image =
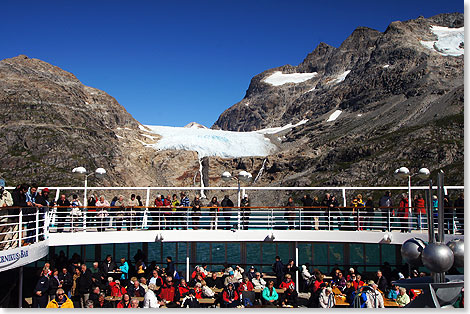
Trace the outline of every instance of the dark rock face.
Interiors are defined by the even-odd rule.
[[[225,111],[212,127],[217,129],[246,131],[286,125],[308,119],[307,123],[285,134],[280,145],[282,154],[270,156],[266,174],[259,182],[265,184],[296,185],[301,181],[306,185],[363,185],[405,184],[394,179],[391,173],[400,166],[405,165],[415,172],[421,167],[428,167],[432,172],[440,168],[447,170],[446,183],[463,185],[463,90],[464,56],[445,56],[423,46],[420,42],[438,39],[430,30],[431,25],[450,27],[463,27],[463,14],[454,13],[400,22],[392,22],[384,33],[364,27],[357,28],[337,49],[321,42],[298,66],[288,65],[265,71],[252,79],[244,99]],[[287,73],[318,73],[315,77],[301,83],[291,83],[275,86],[263,81],[276,71]],[[327,118],[336,110],[342,110],[341,115],[335,121],[327,122]],[[337,80],[342,73],[344,81]]]

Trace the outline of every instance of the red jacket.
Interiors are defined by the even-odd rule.
[[[291,280],[290,282],[286,282],[284,281],[281,283],[279,288],[284,289],[288,290],[286,289],[288,289],[290,285],[293,285],[295,289],[295,285],[294,281]]]
[[[362,280],[358,282],[359,281],[355,280],[351,283],[353,283],[353,286],[355,290],[357,290],[359,286],[363,286],[364,284],[364,282]]]
[[[194,288],[195,292],[195,295],[196,299],[202,299],[203,297],[202,293],[202,289]]]
[[[180,297],[183,297],[185,293],[188,293],[189,291],[189,287],[187,286],[183,286],[179,285],[178,288],[179,293]]]
[[[202,275],[200,276],[204,279],[206,276],[203,272],[199,272],[199,273],[195,271],[194,270],[191,276],[192,279],[196,278],[197,274]]]
[[[320,286],[323,282],[323,280],[321,281],[315,280],[313,287],[313,291],[314,293],[318,290]]]
[[[117,305],[116,307],[119,308],[131,308],[131,303],[129,300],[128,306],[125,306],[123,302],[123,300],[121,300]]]
[[[249,281],[246,283],[244,282],[240,283],[238,290],[239,292],[246,291],[253,291],[254,289],[254,288],[253,284]]]
[[[425,205],[424,199],[420,198],[422,199],[416,199],[415,203],[414,204],[415,208],[415,212],[418,214],[426,214]]]
[[[160,298],[164,299],[171,302],[175,301],[175,288],[172,284],[170,285],[165,282],[162,287],[160,293]]]
[[[111,288],[111,296],[121,296],[127,292],[126,288],[121,286],[122,287],[118,288],[115,282],[114,282],[109,283],[109,284]]]
[[[223,295],[223,299],[225,302],[229,302],[229,301],[238,300],[239,298],[238,293],[235,289],[234,291],[233,289],[233,300],[230,300],[229,300],[228,291],[226,290],[224,290]]]
[[[409,214],[409,204],[408,199],[402,199],[399,204],[398,215],[398,216],[406,218],[408,218]]]

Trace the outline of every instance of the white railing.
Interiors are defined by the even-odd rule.
[[[49,214],[49,209],[46,207],[19,208],[11,207],[9,208],[0,210],[1,215],[0,218],[0,250],[4,250],[17,248],[40,242],[46,240],[48,237],[49,223],[50,219]]]
[[[428,223],[426,215],[422,214],[405,215],[396,208],[380,208],[368,213],[366,208],[354,209],[350,207],[340,207],[333,209],[293,207],[287,208],[275,207],[223,208],[204,207],[199,211],[193,211],[192,207],[176,207],[174,212],[171,208],[144,207],[132,208],[80,208],[80,210],[60,207],[54,210],[50,220],[55,222],[49,226],[50,232],[92,232],[146,230],[259,230],[329,230],[361,231],[368,230],[389,231],[398,230],[409,233],[413,230],[427,230]],[[444,219],[445,228],[449,233],[461,234],[463,230],[463,215],[450,208],[451,213],[446,213]]]

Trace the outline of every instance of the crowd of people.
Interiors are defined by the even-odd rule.
[[[184,191],[179,194],[157,195],[151,206],[144,207],[140,195],[131,194],[129,199],[122,195],[116,196],[109,202],[104,195],[90,195],[85,208],[75,193],[68,197],[62,193],[56,201],[49,197],[50,192],[48,188],[39,190],[37,184],[21,184],[11,194],[4,189],[5,181],[0,179],[0,207],[10,207],[8,214],[13,215],[18,213],[18,207],[23,208],[23,222],[27,230],[25,242],[31,244],[34,240],[36,219],[34,215],[38,207],[41,221],[47,208],[56,207],[55,223],[57,232],[63,232],[66,224],[72,232],[83,226],[83,213],[87,214],[87,226],[103,232],[109,227],[119,231],[123,228],[130,230],[143,227],[144,210],[148,209],[147,223],[148,229],[228,229],[235,228],[248,229],[250,225],[251,208],[252,204],[247,194],[243,195],[239,209],[235,207],[233,202],[227,194],[221,201],[214,195],[207,204],[196,194],[192,201]],[[348,207],[341,207],[337,198],[329,192],[321,199],[317,196],[311,197],[308,193],[296,202],[293,197],[289,196],[284,209],[276,207],[273,228],[278,229],[327,230],[334,229],[347,230],[392,229],[410,232],[414,229],[427,228],[426,205],[422,195],[416,194],[411,203],[406,193],[402,194],[397,205],[389,190],[377,202],[370,196],[364,199],[361,193],[354,197]],[[444,219],[446,232],[451,233],[458,231],[464,233],[464,196],[462,192],[452,203],[448,195],[444,196]],[[433,196],[432,209],[434,218],[438,215],[437,196]],[[9,218],[9,222],[17,222],[18,218]],[[204,225],[200,219],[204,215]],[[240,222],[238,218],[238,211],[240,215]]]
[[[423,291],[416,289],[407,289],[393,285],[392,281],[405,278],[398,269],[392,270],[387,262],[373,275],[359,273],[352,267],[345,271],[335,265],[327,276],[307,263],[299,269],[291,258],[285,265],[277,255],[272,266],[272,275],[261,273],[252,265],[246,270],[239,265],[224,265],[222,269],[210,272],[207,265],[197,265],[190,273],[189,278],[185,278],[177,269],[171,256],[166,257],[166,265],[159,265],[154,261],[148,263],[141,249],[134,255],[134,265],[122,257],[117,264],[109,254],[101,263],[96,261],[89,268],[76,252],[69,260],[62,251],[45,264],[33,292],[32,307],[37,308],[133,308],[183,307],[192,308],[207,305],[226,308],[237,307],[300,307],[298,306],[329,308],[337,306],[338,297],[345,301],[340,305],[352,307],[384,308],[386,300],[394,300],[397,306],[404,307]],[[423,277],[427,274],[414,269],[407,277]],[[297,284],[301,293],[304,293],[302,302],[297,291]],[[295,281],[298,272],[299,282]],[[212,302],[201,302],[208,299]]]

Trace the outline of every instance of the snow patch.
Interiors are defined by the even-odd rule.
[[[278,133],[285,130],[291,129],[298,126],[305,124],[307,121],[308,123],[308,119],[305,119],[301,121],[294,125],[293,125],[290,123],[282,127],[278,127],[262,129],[254,132],[256,132],[262,134],[273,134]]]
[[[145,146],[153,148],[157,150],[181,150],[196,151],[200,158],[207,156],[217,156],[226,158],[230,158],[254,156],[266,156],[276,151],[276,146],[262,134],[255,132],[237,132],[207,129],[160,126],[156,126],[146,125],[152,132],[161,136],[157,143],[153,144],[144,144]]]
[[[357,114],[358,117],[361,117],[363,115],[361,114]]]
[[[318,74],[317,72],[309,73],[297,73],[285,74],[280,71],[277,71],[272,74],[264,79],[263,81],[274,86],[279,86],[283,85],[287,83],[295,83],[295,84],[304,82],[314,77]]]
[[[391,65],[388,64],[386,65],[384,65],[383,68],[387,68]]]
[[[329,83],[332,84],[337,84],[345,80],[347,76],[351,71],[352,70],[348,70],[344,72],[339,75],[333,80]]]
[[[146,134],[142,134],[141,132],[141,135],[148,138],[152,140],[156,140],[159,138],[157,137]]]
[[[125,138],[116,134],[116,137],[120,139],[124,139]]]
[[[329,117],[326,122],[330,122],[335,120],[339,117],[342,112],[341,110],[337,110],[333,112]]]
[[[437,41],[419,41],[423,46],[431,50],[437,51],[439,53],[444,56],[459,56],[464,54],[464,48],[459,45],[464,42],[464,27],[458,28],[451,28],[439,26],[431,26],[431,32],[437,36]]]

